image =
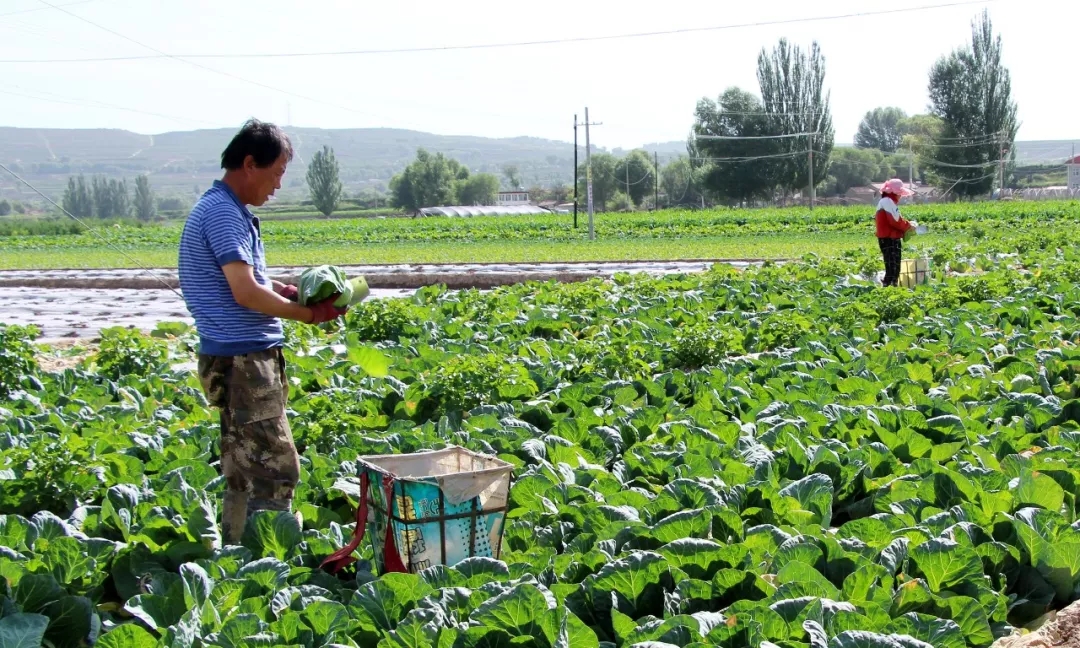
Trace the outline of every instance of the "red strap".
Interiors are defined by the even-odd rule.
[[[357,549],[365,534],[367,522],[367,504],[369,493],[369,481],[368,474],[365,470],[360,477],[360,500],[357,510],[356,523],[351,543],[329,556],[321,563],[320,567],[333,575],[356,560],[351,554]]]
[[[388,519],[385,539],[384,544],[384,570],[387,572],[396,572],[405,573],[409,571],[402,561],[400,554],[397,550],[392,525],[392,521]],[[394,482],[392,476],[386,474],[383,479],[383,483],[388,512],[392,510],[393,502],[393,488]]]

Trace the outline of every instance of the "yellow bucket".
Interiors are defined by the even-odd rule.
[[[912,288],[917,285],[928,283],[930,271],[930,260],[927,258],[919,258],[915,259],[901,259],[901,269],[898,284],[903,287]]]

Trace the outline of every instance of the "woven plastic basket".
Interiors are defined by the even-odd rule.
[[[380,574],[405,571],[415,572],[437,564],[452,566],[469,557],[499,557],[513,468],[511,464],[494,457],[473,452],[457,445],[442,450],[409,454],[364,456],[358,460],[362,498],[358,511],[357,531],[351,544],[324,561],[324,569],[329,564],[334,572],[352,561],[350,556],[366,532],[370,531],[377,570]]]

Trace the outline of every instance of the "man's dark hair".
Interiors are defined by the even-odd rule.
[[[228,170],[236,170],[241,168],[247,156],[251,154],[256,165],[261,168],[269,167],[284,153],[291,162],[293,151],[290,140],[281,128],[275,125],[252,118],[246,122],[221,154],[221,168]]]

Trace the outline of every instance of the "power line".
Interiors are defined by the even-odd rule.
[[[63,213],[71,218],[98,237],[101,241],[145,272],[183,300],[182,294],[166,281],[128,254],[121,248],[117,246],[108,238],[60,205],[33,185],[24,179],[1,162],[0,168],[39,195]]]
[[[934,144],[932,143],[925,145],[929,148],[940,149],[971,148],[993,146],[1000,144],[1000,140],[994,139],[984,141],[974,142],[966,144]]]
[[[323,101],[254,81],[195,62],[186,60],[178,56],[168,54],[158,49],[137,40],[64,9],[62,5],[55,5],[43,0],[38,0],[50,7],[115,36],[157,53],[161,57],[172,59],[216,74],[276,92],[346,111],[384,119],[389,119],[384,116],[365,112]]]
[[[494,49],[605,41],[708,32],[758,27],[785,25],[906,13],[991,3],[996,0],[966,0],[956,2],[925,5],[907,8],[899,8],[811,17],[782,19],[705,27],[698,27],[598,36],[588,36],[512,42],[460,45],[310,52],[262,53],[226,53],[170,55],[156,50],[158,55],[103,57],[76,59],[24,59],[0,60],[3,64],[36,64],[106,62],[182,57],[186,59],[198,58],[212,59],[295,58],[306,57],[355,56]]]
[[[741,162],[748,162],[769,159],[776,159],[796,157],[804,155],[810,152],[806,150],[796,151],[783,153],[753,156],[729,157],[689,157],[688,160],[699,161],[730,162],[734,163]]]
[[[802,137],[814,135],[818,133],[807,132],[802,133],[785,134],[773,135],[751,136],[733,136],[711,135],[705,135],[695,134],[695,139],[712,140],[756,140],[779,139]]]
[[[0,13],[0,17],[4,17],[9,16],[23,14],[48,10],[51,7],[39,7],[35,8],[12,11],[10,12]],[[96,1],[97,0],[80,0],[78,1],[69,3],[59,6],[64,7],[74,6]]]
[[[787,116],[810,116],[821,115],[825,111],[795,112],[768,112],[764,111],[752,112],[727,111],[720,109],[718,114],[721,118],[725,116],[760,116],[764,117]]]
[[[991,133],[977,134],[964,136],[948,137],[939,136],[932,139],[943,141],[959,141],[983,139],[1000,139],[1004,133],[1003,130]]]
[[[195,119],[170,115],[148,111],[92,100],[83,100],[35,90],[30,92],[51,95],[56,98],[41,97],[8,90],[0,90],[0,94],[15,96],[39,101],[78,106],[85,108],[106,108],[142,114],[183,122],[215,126],[212,122]],[[15,85],[16,89],[25,90]]]
[[[935,166],[962,169],[968,169],[985,168],[999,165],[999,161],[996,160],[991,162],[972,164],[954,164],[932,159],[921,158],[920,161],[924,166]],[[862,166],[869,167],[876,167],[889,164],[887,159],[880,162],[875,162],[855,160],[834,160],[830,159],[830,165]],[[817,151],[820,155],[824,152]]]

